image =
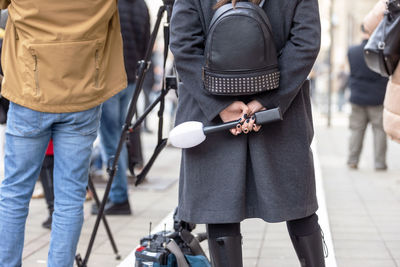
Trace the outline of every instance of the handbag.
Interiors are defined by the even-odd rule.
[[[392,75],[397,65],[400,58],[400,0],[389,0],[387,3],[387,9],[383,18],[375,30],[364,48],[364,56],[367,66],[372,70],[385,77]]]

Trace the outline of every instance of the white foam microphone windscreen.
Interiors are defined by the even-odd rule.
[[[206,137],[203,131],[203,125],[201,122],[193,121],[190,121],[180,124],[173,129],[172,129],[169,135],[169,140],[172,145],[179,148],[188,148],[196,146],[204,141]]]

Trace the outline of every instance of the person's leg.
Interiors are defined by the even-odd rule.
[[[85,200],[86,190],[88,179],[89,163],[93,145],[98,129],[101,110],[100,106],[81,112],[59,114],[59,121],[53,125],[54,163],[54,194],[55,198],[51,237],[48,260],[48,267],[69,267],[73,265],[76,248],[79,238],[83,221],[83,204]]]
[[[366,108],[355,104],[351,104],[352,108],[351,114],[349,120],[349,125],[351,132],[349,143],[349,155],[347,163],[350,167],[357,168],[358,163],[363,144],[364,136],[366,128],[368,123],[368,119],[367,115]]]
[[[337,103],[338,107],[338,111],[341,112],[343,109],[343,107],[345,103],[345,91],[343,90],[341,90],[337,93],[338,99]]]
[[[210,257],[213,267],[243,267],[242,258],[242,237],[240,231],[240,223],[232,223],[230,224],[207,224],[208,243],[209,245]]]
[[[4,267],[13,266],[21,266],[21,260],[24,241],[24,234],[26,218],[28,214],[29,202],[31,198],[35,184],[38,178],[47,145],[50,139],[50,131],[45,123],[42,119],[42,113],[28,109],[10,102],[10,108],[8,114],[4,165],[5,167],[5,176],[0,187],[0,266]]]
[[[46,155],[44,159],[40,173],[40,177],[43,188],[46,201],[48,207],[49,215],[48,219],[42,223],[42,227],[50,229],[51,227],[52,220],[52,216],[54,209],[54,196],[53,183],[54,161],[54,157],[51,155]]]
[[[100,179],[103,175],[103,163],[101,153],[101,148],[99,142],[96,146],[96,143],[93,148],[93,151],[91,157],[90,174],[91,174],[93,179],[99,178],[96,176],[100,176]]]
[[[100,129],[100,139],[103,153],[103,158],[108,162],[110,157],[115,155],[118,144],[126,118],[127,109],[132,97],[134,88],[134,84],[129,84],[127,88],[115,96],[108,100],[103,105]],[[118,161],[118,168],[112,184],[109,196],[109,201],[106,205],[104,213],[110,215],[131,215],[131,210],[128,197],[128,189],[126,171],[128,168],[128,158],[126,146],[123,146]],[[97,209],[96,208],[92,209],[92,214],[97,214]]]
[[[379,106],[372,106],[368,107],[368,113],[369,119],[372,125],[373,134],[374,142],[374,162],[376,170],[386,170],[387,168],[386,162],[387,140],[387,136],[383,128],[383,106],[381,105]]]
[[[313,215],[303,218],[291,221],[287,221],[287,226],[290,237],[293,245],[302,267],[324,267],[325,265],[323,246],[323,241],[320,227],[318,223],[318,216],[314,213]]]
[[[103,103],[100,127],[100,140],[103,154],[102,157],[107,167],[110,158],[115,155],[120,137],[123,124],[121,117],[124,117],[120,114],[121,98],[124,92],[123,91],[109,99]],[[127,180],[126,175],[127,163],[126,148],[124,145],[118,161],[118,168],[112,184],[109,196],[109,200],[113,203],[123,203],[128,200],[127,189]]]
[[[128,84],[128,86],[122,93],[120,100],[119,110],[120,118],[119,116],[120,122],[120,129],[122,129],[122,127],[125,123],[126,118],[128,109],[129,106],[132,98],[135,87],[135,84]],[[121,165],[125,171],[125,174],[128,167],[128,152],[126,146],[124,146],[123,150],[123,154],[121,151],[120,160],[124,165]],[[126,174],[125,177],[126,179]]]

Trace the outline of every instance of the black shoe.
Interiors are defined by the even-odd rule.
[[[126,202],[120,203],[114,203],[110,201],[107,201],[107,202],[104,209],[104,214],[109,215],[130,215],[132,214],[130,206],[129,200],[124,201]],[[98,208],[96,204],[94,204],[92,205],[91,214],[96,215],[98,214]]]
[[[46,221],[45,220],[42,224],[42,227],[47,229],[51,229],[52,221],[52,216],[49,216]]]

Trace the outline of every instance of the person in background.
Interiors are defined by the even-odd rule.
[[[53,139],[54,159],[54,210],[52,218],[52,227],[47,263],[48,267],[72,267],[83,222],[83,208],[88,180],[89,161],[92,151],[93,143],[96,138],[100,120],[101,104],[127,86],[123,57],[122,42],[117,4],[116,0],[102,0],[80,1],[59,0],[55,1],[39,0],[32,1],[0,0],[0,9],[8,9],[9,14],[3,45],[2,61],[4,76],[1,95],[10,101],[7,120],[5,157],[4,162],[5,176],[0,186],[0,267],[22,266],[25,226],[29,208],[29,204],[35,184],[38,178],[49,141]]]
[[[344,104],[346,103],[346,99],[345,97],[347,86],[348,88],[349,75],[346,71],[345,69],[345,65],[343,63],[340,67],[340,70],[337,77],[338,83],[337,101],[338,109],[339,112],[342,112]]]
[[[52,220],[52,216],[54,209],[54,187],[53,183],[54,161],[54,155],[53,144],[52,140],[50,140],[43,163],[39,176],[44,190],[44,195],[49,213],[48,217],[42,224],[43,228],[51,229]]]
[[[104,103],[102,107],[102,111],[100,129],[100,139],[103,163],[107,166],[110,159],[116,152],[122,128],[125,122],[127,110],[134,91],[136,78],[136,70],[138,61],[144,58],[150,37],[150,19],[148,10],[144,0],[118,0],[118,7],[119,10],[124,51],[124,59],[126,71],[128,79],[128,87]],[[110,215],[129,215],[132,213],[128,197],[128,185],[126,172],[128,168],[128,156],[126,146],[123,146],[118,163],[118,168],[112,184],[108,200],[103,213]],[[98,210],[95,203],[92,207],[92,214],[97,214]]]
[[[383,122],[383,126],[386,133],[391,139],[399,143],[400,143],[400,65],[398,65],[393,74],[389,79],[386,92],[384,101]],[[370,34],[374,31],[383,17],[386,9],[386,0],[379,0],[372,9],[367,15],[364,19],[363,24],[366,31]]]
[[[51,139],[48,145],[41,169],[39,177],[43,188],[44,195],[46,202],[48,210],[48,218],[42,223],[42,227],[47,229],[51,229],[52,221],[52,217],[54,210],[54,180],[53,176],[54,170],[54,155],[53,142]],[[86,200],[91,199],[91,193],[89,189],[87,189],[86,196]]]
[[[348,54],[348,59],[350,67],[350,72],[349,83],[350,93],[351,113],[349,119],[349,125],[351,133],[349,143],[349,153],[347,163],[348,167],[352,169],[357,169],[362,149],[365,132],[369,123],[372,127],[374,142],[374,160],[375,170],[380,171],[387,169],[386,158],[387,142],[385,133],[383,129],[382,115],[383,109],[383,103],[388,79],[383,77],[369,69],[365,62],[363,50],[367,42],[370,35],[365,30],[362,25],[363,39],[361,44],[350,47]]]

